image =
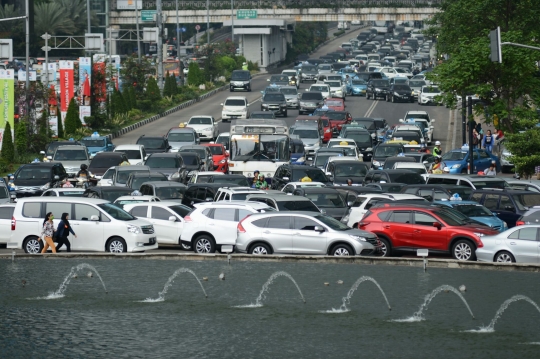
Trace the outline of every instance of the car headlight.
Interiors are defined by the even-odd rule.
[[[136,234],[140,234],[141,232],[141,228],[139,226],[135,226],[135,225],[128,224],[127,227],[128,232],[131,233]]]
[[[482,233],[476,232],[472,233],[478,237],[482,237],[485,235]]]
[[[331,130],[330,129],[326,129],[325,132],[326,133],[331,133]]]
[[[223,164],[227,162],[227,160],[225,159],[221,159],[223,160],[219,161],[219,164]]]
[[[365,237],[363,237],[355,235],[348,235],[353,239],[359,241],[365,242],[367,241]]]
[[[456,169],[461,167],[463,165],[459,164],[456,164],[451,167],[455,169]]]
[[[264,103],[260,106],[264,107],[268,107],[268,104]]]
[[[300,104],[300,106],[306,106],[306,103],[301,101]]]
[[[305,157],[301,157],[299,158],[294,162],[301,162],[299,163],[304,162],[306,161],[305,158]]]
[[[285,107],[288,105],[284,104],[280,104],[280,107]]]
[[[42,190],[46,190],[50,188],[50,183],[47,183],[39,188]]]
[[[175,179],[180,177],[180,174],[177,172],[174,173],[170,175],[170,179]]]
[[[396,96],[400,96],[400,94],[396,92],[394,92],[395,97]]]

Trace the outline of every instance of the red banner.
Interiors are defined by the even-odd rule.
[[[61,95],[61,113],[62,121],[64,121],[66,116],[68,107],[70,102],[74,95],[74,70],[73,61],[59,61],[59,83]]]
[[[100,102],[106,102],[107,96],[107,91],[105,78],[105,74],[106,64],[102,62],[98,63],[94,63],[93,65],[92,84],[94,97],[95,101]]]

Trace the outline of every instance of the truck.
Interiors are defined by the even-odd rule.
[[[338,22],[337,29],[340,30],[346,30],[350,29],[350,23],[346,21],[342,21],[344,22]]]

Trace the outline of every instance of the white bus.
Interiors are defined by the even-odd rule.
[[[289,136],[289,128],[284,120],[271,119],[273,120],[233,120],[231,124],[230,133],[230,145],[229,172],[232,174],[242,174],[249,178],[253,178],[253,173],[257,170],[267,178],[267,183],[273,177],[276,170],[282,164],[288,163],[290,159]]]

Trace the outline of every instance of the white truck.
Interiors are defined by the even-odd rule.
[[[338,22],[337,29],[340,30],[346,30],[350,29],[350,23],[346,21],[342,21],[344,22]]]

